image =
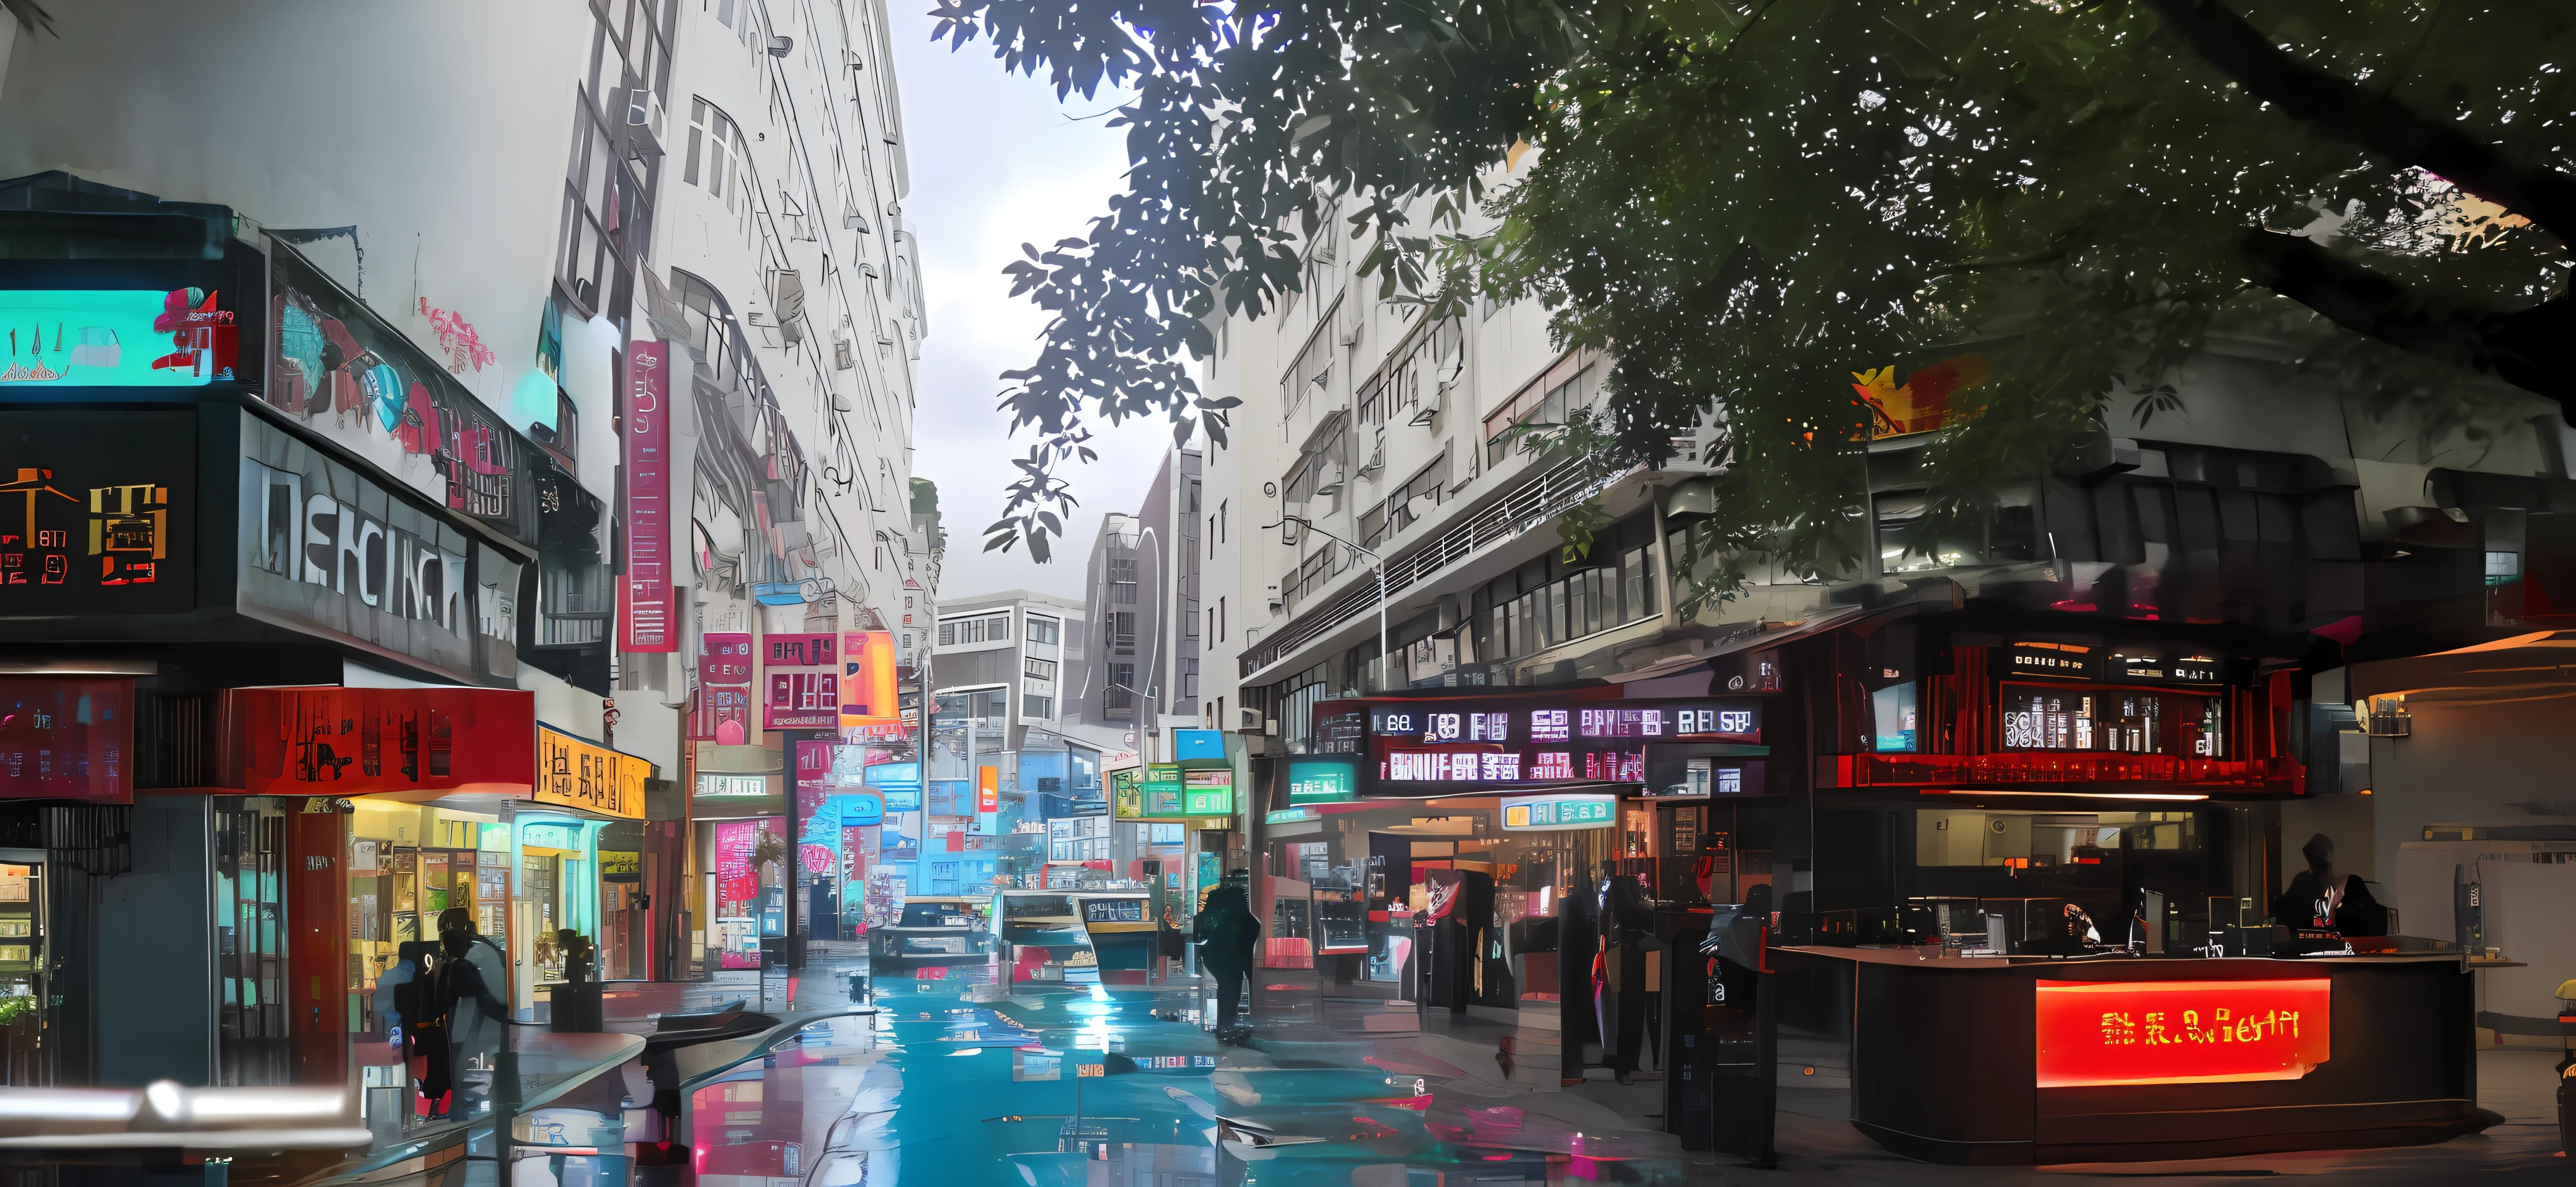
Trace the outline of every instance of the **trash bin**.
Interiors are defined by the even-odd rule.
[[[602,1033],[604,1029],[604,985],[597,981],[556,984],[548,987],[550,998],[550,1030],[555,1033]]]

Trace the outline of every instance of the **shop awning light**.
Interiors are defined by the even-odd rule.
[[[2206,793],[2099,792],[1956,789],[1929,790],[1926,794],[1972,797],[2022,797],[2175,802],[2204,801],[2210,798]]]

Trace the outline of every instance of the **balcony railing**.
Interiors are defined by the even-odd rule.
[[[1425,543],[1388,560],[1384,587],[1388,598],[1472,556],[1485,545],[1523,535],[1636,471],[1632,469],[1602,475],[1591,458],[1573,458],[1526,482]],[[1295,619],[1240,656],[1240,675],[1247,678],[1357,617],[1375,614],[1379,598],[1377,582],[1366,574],[1364,564],[1350,567],[1361,576],[1345,592]]]

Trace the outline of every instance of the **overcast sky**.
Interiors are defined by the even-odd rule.
[[[982,528],[999,517],[1013,456],[1025,456],[1031,433],[1006,436],[1007,419],[997,408],[1001,372],[1029,365],[1044,318],[1033,305],[1012,298],[1001,269],[1019,255],[1020,244],[1083,234],[1122,183],[1124,137],[1100,115],[1118,100],[1073,97],[1061,106],[1044,80],[1005,74],[984,41],[955,52],[930,41],[929,0],[893,0],[893,28],[911,182],[904,213],[920,234],[929,333],[920,361],[914,473],[937,483],[949,542],[939,594],[944,601],[1016,587],[1080,598],[1085,560],[1103,512],[1135,511],[1170,431],[1162,421],[1095,427],[1101,461],[1069,472],[1081,503],[1051,564],[1031,563],[1024,543],[1007,555],[983,552]]]

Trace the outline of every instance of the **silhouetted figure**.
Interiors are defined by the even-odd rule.
[[[1217,1032],[1221,1042],[1238,1037],[1237,1004],[1253,961],[1253,952],[1261,932],[1260,924],[1248,908],[1248,896],[1241,886],[1228,882],[1211,891],[1194,924],[1201,964],[1215,980],[1217,1004]]]

